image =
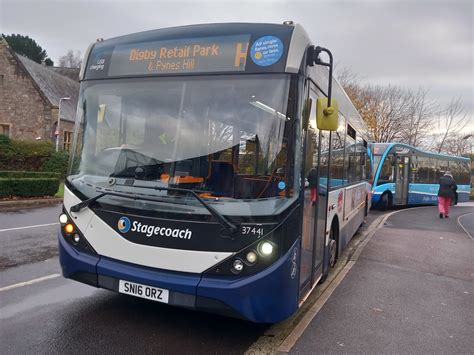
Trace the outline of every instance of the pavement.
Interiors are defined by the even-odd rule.
[[[356,262],[317,315],[313,319],[291,350],[292,354],[337,353],[448,353],[471,354],[474,347],[474,262],[474,242],[466,232],[474,237],[474,206],[470,203],[452,207],[449,219],[439,219],[436,207],[423,207],[400,210],[389,217],[382,228],[378,229],[363,250]]]

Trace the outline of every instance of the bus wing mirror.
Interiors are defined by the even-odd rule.
[[[316,110],[316,114],[317,128],[320,130],[337,131],[339,124],[339,115],[338,104],[335,98],[331,98],[331,107],[328,107],[328,99],[324,97],[320,97],[317,99]]]

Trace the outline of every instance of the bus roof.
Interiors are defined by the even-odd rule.
[[[408,150],[407,153],[415,153],[416,155],[427,156],[425,157],[443,158],[449,160],[454,160],[458,161],[469,162],[470,158],[466,157],[462,157],[433,152],[428,151],[402,143],[370,143],[375,149],[373,148],[374,154],[378,154],[382,155],[386,149],[392,149],[393,147],[397,148],[398,147],[403,149]],[[382,151],[379,153],[375,153],[377,147],[382,147]]]
[[[297,72],[309,43],[300,40],[297,46],[291,45],[292,51],[301,53],[288,55],[294,30],[298,28],[297,33],[302,32],[301,26],[285,24],[230,23],[216,23],[184,26],[152,30],[113,38],[96,42],[90,47],[83,77],[80,79],[101,79],[113,77],[172,75],[192,74],[229,73],[241,72],[248,73],[287,72]],[[303,35],[297,38],[306,40],[307,36]],[[287,69],[287,58],[291,60]]]

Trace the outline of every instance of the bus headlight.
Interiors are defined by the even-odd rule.
[[[62,213],[59,217],[59,222],[62,224],[66,224],[68,221],[68,217],[67,215],[63,213],[63,215]]]
[[[264,241],[259,245],[259,249],[262,255],[267,256],[271,255],[273,251],[274,247],[273,246],[270,242],[266,241]]]

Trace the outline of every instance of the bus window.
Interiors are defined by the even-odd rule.
[[[459,180],[457,183],[459,186],[459,184],[466,185],[470,185],[470,164],[467,162],[459,162],[460,169]]]
[[[319,133],[321,137],[321,144],[320,151],[321,149],[320,164],[320,183],[321,187],[325,188],[327,187],[328,171],[329,153],[329,133],[327,132],[319,131]]]
[[[391,163],[392,156],[388,155],[385,159],[382,166],[379,176],[378,181],[378,185],[384,184],[393,182],[393,172],[392,161]]]
[[[363,179],[363,175],[364,153],[366,152],[366,148],[363,146],[363,142],[362,138],[358,137],[356,139],[357,142],[355,148],[355,157],[354,155],[355,160],[354,163],[355,173],[354,177],[356,182],[364,180]]]
[[[331,164],[330,168],[331,174],[331,180],[330,187],[336,187],[344,185],[343,177],[344,171],[344,148],[345,126],[345,119],[341,114],[338,130],[332,133],[332,143]]]
[[[366,161],[365,162],[365,175],[364,179],[370,180],[373,178],[371,174],[372,174],[372,170],[370,157],[368,153],[369,152],[365,153],[365,157]]]
[[[435,158],[429,158],[430,166],[430,183],[432,183],[437,184],[439,181],[439,177],[441,176],[438,169],[438,160]]]
[[[344,162],[345,168],[345,172],[346,180],[348,183],[352,183],[356,181],[355,174],[355,163],[356,165],[355,158],[355,139],[354,139],[348,135],[346,137],[346,143],[345,164]]]
[[[438,167],[439,175],[437,181],[438,182],[440,177],[444,175],[445,172],[449,171],[448,160],[440,159],[438,161]]]
[[[424,157],[418,156],[417,158],[416,156],[417,162],[417,174],[416,174],[414,182],[417,183],[423,183],[425,184],[430,183],[430,162],[428,157]]]

